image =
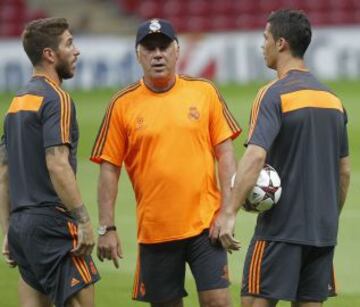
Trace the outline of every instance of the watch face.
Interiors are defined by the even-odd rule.
[[[98,234],[100,235],[104,235],[106,232],[106,226],[99,226],[97,232],[98,230]]]

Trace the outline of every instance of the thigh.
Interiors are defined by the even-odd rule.
[[[19,285],[18,290],[19,290],[20,306],[25,307],[51,307],[52,305],[51,300],[44,294],[35,289],[25,282],[23,278],[20,277]]]
[[[190,267],[196,283],[199,292],[217,289],[223,289],[228,288],[229,284],[228,264],[226,251],[223,248],[220,243],[216,244],[212,244],[208,236],[208,231],[204,231],[203,233],[193,238],[189,239],[186,251],[186,259]]]
[[[300,245],[290,244],[279,242],[255,240],[253,238],[248,249],[244,265],[241,295],[245,297],[250,296],[264,298],[270,301],[285,300],[292,301],[296,299],[298,284],[301,268],[302,249]]]
[[[94,307],[94,286],[90,285],[85,288],[83,288],[68,299],[65,306],[68,307]]]
[[[161,303],[173,301],[176,301],[187,295],[187,294],[184,288],[185,274],[185,269],[184,240],[179,241],[174,241],[166,243],[154,244],[139,244],[138,258],[133,291],[133,299],[143,301],[154,303]]]
[[[308,302],[321,302],[326,300],[330,296],[336,295],[335,283],[333,265],[334,247],[305,247],[303,264],[298,288],[297,301]]]

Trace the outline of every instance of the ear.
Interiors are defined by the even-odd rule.
[[[52,64],[55,63],[56,57],[56,53],[53,49],[49,48],[44,48],[43,51],[42,56],[44,60]]]
[[[136,54],[137,62],[140,63],[140,45],[139,43],[136,47]]]
[[[279,52],[286,50],[287,48],[288,50],[288,42],[282,37],[281,37],[277,40],[276,45]]]

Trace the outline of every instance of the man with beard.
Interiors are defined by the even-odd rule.
[[[0,148],[0,212],[2,229],[5,235],[2,250],[6,263],[12,267],[18,266],[21,276],[19,286],[20,301],[22,306],[48,307],[54,305],[59,306],[83,306],[90,307],[94,305],[94,283],[100,278],[90,256],[94,245],[94,237],[90,219],[81,197],[75,177],[76,169],[76,154],[78,139],[78,129],[74,105],[68,93],[60,87],[62,80],[73,77],[79,51],[74,45],[67,20],[62,18],[49,18],[33,21],[26,26],[22,38],[24,49],[34,67],[34,74],[26,86],[16,94],[11,103],[5,118],[3,139]]]

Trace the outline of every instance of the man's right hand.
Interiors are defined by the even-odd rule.
[[[111,260],[113,261],[115,267],[119,269],[119,264],[118,259],[119,259],[123,258],[121,244],[121,242],[118,236],[116,231],[110,231],[105,234],[98,237],[97,255],[99,260],[103,262],[104,259]]]
[[[77,246],[70,252],[72,253],[76,256],[81,257],[91,255],[93,249],[95,244],[95,242],[92,225],[90,221],[89,221],[82,223],[78,222],[77,235],[78,241]]]

